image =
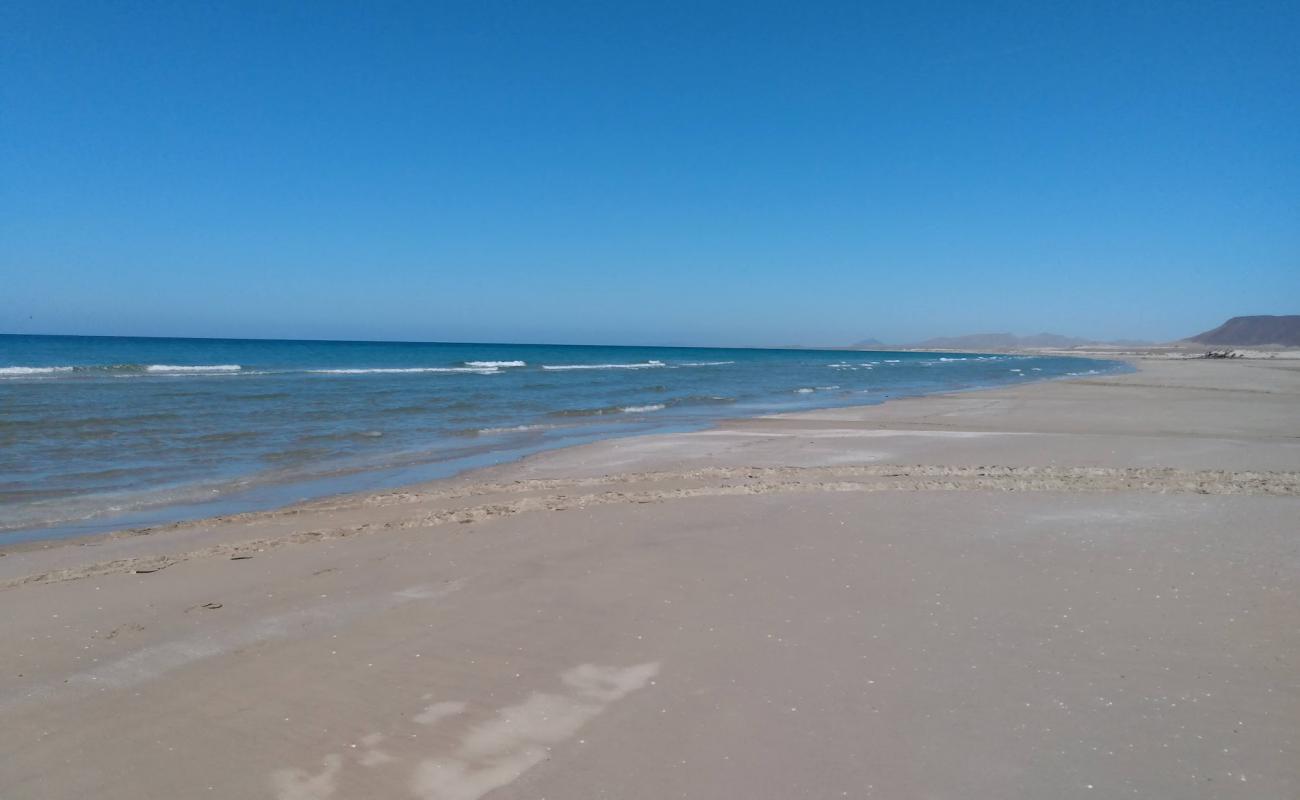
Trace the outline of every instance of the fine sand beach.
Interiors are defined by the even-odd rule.
[[[0,796],[10,799],[268,798],[278,800],[541,798],[1213,798],[1297,798],[1300,786],[1300,360],[1140,360],[1134,372],[726,422],[709,430],[608,440],[404,490],[323,500],[285,509],[72,541],[9,547],[0,558]]]

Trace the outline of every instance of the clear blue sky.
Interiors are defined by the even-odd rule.
[[[870,336],[893,341],[988,330],[1163,339],[1192,334],[1237,313],[1300,313],[1300,4],[1239,2],[555,3],[146,3],[8,0],[0,5],[0,331],[168,335],[719,344],[843,343]]]

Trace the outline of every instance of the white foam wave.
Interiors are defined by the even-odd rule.
[[[703,362],[684,362],[675,366],[688,367],[694,367],[717,366],[730,365],[736,363],[733,361],[707,361]]]
[[[651,360],[646,362],[627,364],[592,364],[570,365],[543,365],[541,369],[555,371],[578,370],[630,369],[640,369],[664,367],[666,363],[656,360]]]
[[[817,390],[810,387],[803,387],[795,390],[794,389],[795,393],[803,394],[812,393]]]
[[[236,372],[243,368],[239,365],[180,365],[152,364],[145,367],[146,372],[155,373],[203,373]]]
[[[663,404],[646,404],[648,405],[630,406],[621,408],[621,411],[627,413],[643,413],[656,411],[664,409],[666,406]]]
[[[416,367],[414,368],[345,368],[308,370],[313,374],[353,375],[362,374],[404,374],[427,373],[496,374],[501,371],[494,367]]]
[[[551,429],[557,427],[553,425],[535,424],[520,424],[522,425],[499,427],[489,427],[480,429],[476,432],[481,435],[492,435],[508,433],[523,432]]]
[[[68,366],[46,367],[35,367],[12,366],[8,367],[0,367],[0,376],[18,376],[41,375],[72,371],[75,368]]]
[[[521,360],[515,360],[511,361],[470,361],[464,362],[465,366],[471,368],[499,368],[522,367],[526,366],[526,362]]]

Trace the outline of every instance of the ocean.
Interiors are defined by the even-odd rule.
[[[721,418],[881,402],[889,398],[1120,370],[1121,363],[1062,357],[817,350],[144,338],[0,335],[0,544],[83,534],[265,508],[340,492],[383,488],[440,477],[560,446],[616,436],[703,427]]]

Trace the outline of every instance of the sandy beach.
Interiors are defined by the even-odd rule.
[[[1300,783],[1300,361],[1143,360],[1136,372],[734,421],[704,431],[609,440],[401,491],[334,498],[274,511],[6,550],[0,560],[0,796],[7,798],[270,798],[281,800],[540,798],[1097,798],[1297,798]]]

